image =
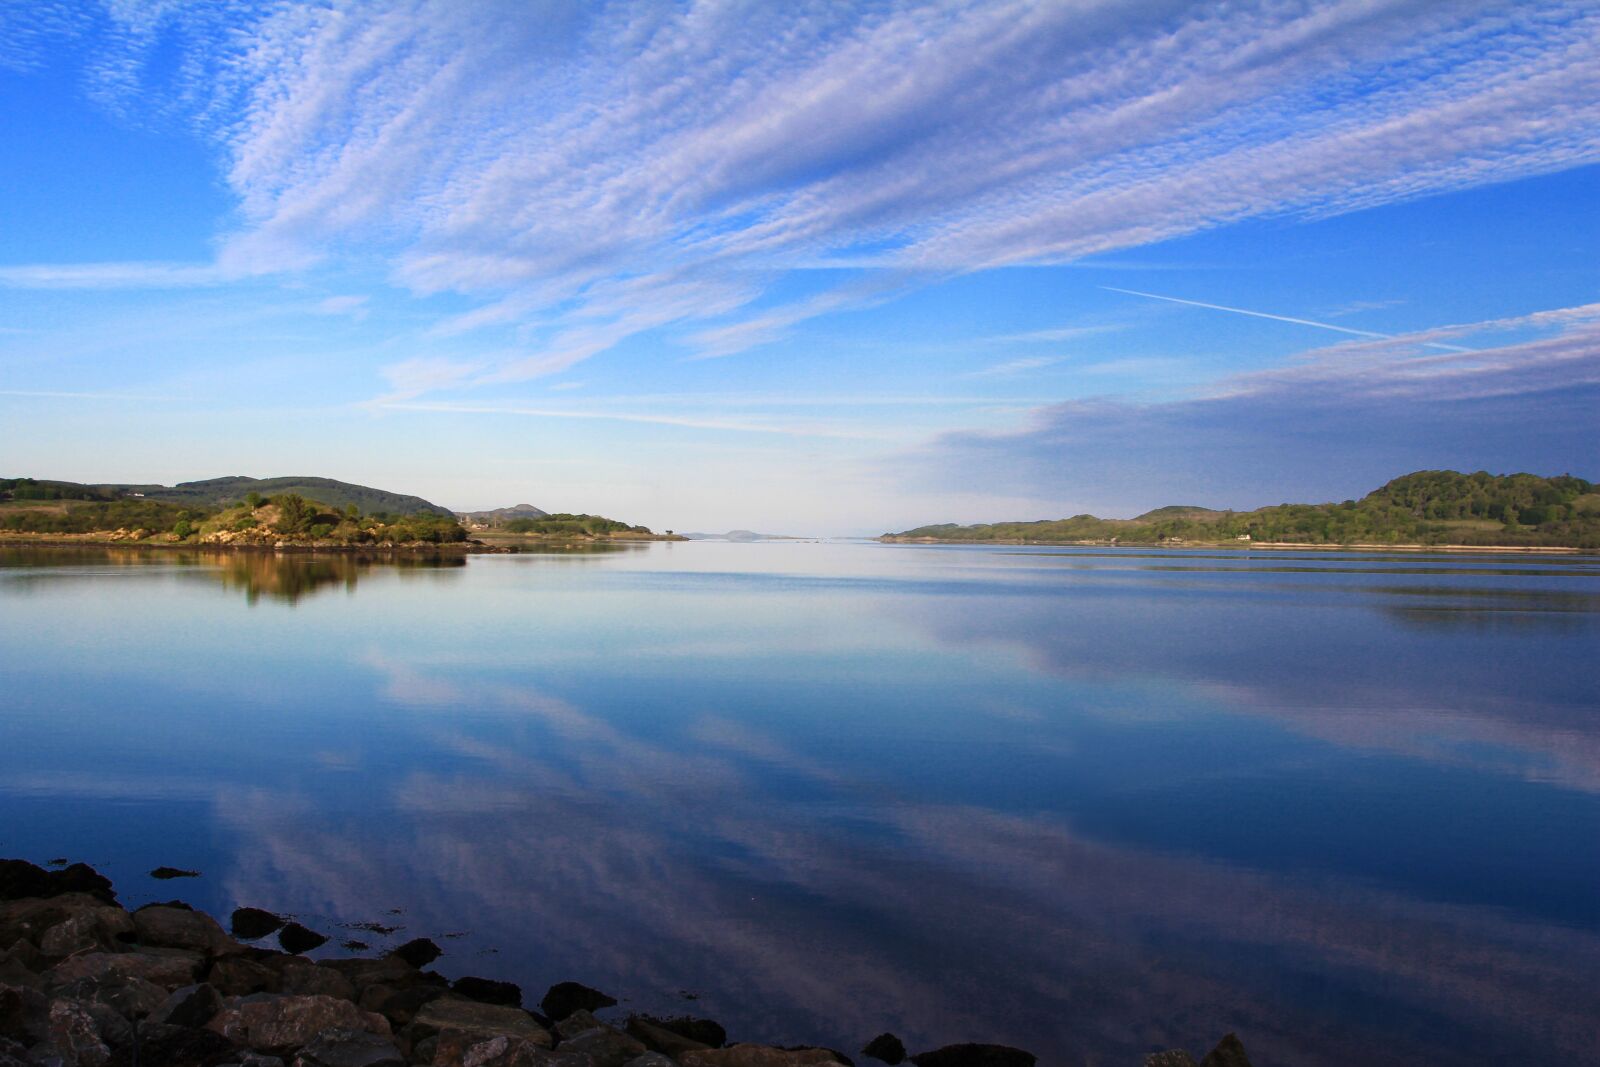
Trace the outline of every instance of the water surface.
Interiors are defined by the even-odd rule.
[[[1030,1047],[1047,1064],[1132,1064],[1155,1047],[1203,1048],[1235,1029],[1258,1064],[1594,1063],[1600,992],[1600,559],[1584,558],[702,542],[394,565],[360,558],[0,549],[0,855],[85,860],[108,872],[129,904],[178,896],[208,910],[263,906],[379,949],[418,935],[446,946],[439,970],[519,981],[535,1001],[548,983],[573,978],[626,997],[620,1010],[706,1014],[737,1038],[853,1049],[884,1028],[918,1049],[968,1039]],[[159,863],[202,870],[200,880],[156,883],[144,874]],[[340,924],[401,925],[386,937]]]

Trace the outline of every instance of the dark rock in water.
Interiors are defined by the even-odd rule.
[[[615,998],[592,988],[573,981],[564,981],[550,987],[541,1002],[541,1008],[550,1018],[559,1021],[579,1010],[593,1011],[618,1004]]]
[[[106,903],[116,903],[116,898],[109,880],[85,864],[77,863],[60,870],[49,871],[22,860],[0,860],[0,900],[11,900],[28,898],[49,898],[69,893],[86,893]]]
[[[355,1029],[330,1029],[319,1034],[313,1041],[302,1048],[294,1061],[295,1067],[405,1067],[405,1061],[393,1041],[386,1037]]]
[[[1147,1054],[1144,1061],[1144,1067],[1198,1067],[1195,1060],[1187,1051],[1175,1049]]]
[[[148,1020],[154,1024],[166,1024],[189,1027],[204,1027],[222,1008],[222,998],[214,987],[206,983],[200,983],[179,988],[171,993],[158,1008],[151,1012]]]
[[[472,1000],[484,1003],[520,1007],[522,1003],[522,993],[520,987],[513,983],[470,976],[465,976],[452,983],[451,990]]]
[[[892,1065],[898,1064],[905,1060],[907,1051],[901,1040],[893,1034],[885,1032],[875,1037],[861,1050],[862,1054]]]
[[[168,866],[161,866],[149,872],[151,878],[166,880],[178,878],[193,878],[200,877],[200,871],[175,868]]]
[[[107,1067],[149,1067],[158,1063],[164,1067],[217,1067],[222,1064],[238,1062],[239,1050],[225,1037],[206,1029],[147,1023],[139,1026],[137,1046],[129,1045],[115,1050]]]
[[[161,902],[154,902],[143,905],[139,908],[135,909],[135,913],[142,911],[148,908],[167,908],[190,912],[196,911],[193,907],[185,902],[176,900]]]
[[[233,935],[244,940],[255,940],[266,936],[284,927],[286,923],[285,919],[270,912],[252,907],[240,907],[232,913],[230,924]]]
[[[389,955],[397,958],[419,969],[438,959],[442,954],[442,949],[433,941],[425,937],[414,939],[391,951]]]
[[[1235,1034],[1228,1032],[1202,1061],[1200,1067],[1252,1067],[1242,1044]]]
[[[1001,1045],[970,1043],[962,1043],[943,1047],[911,1056],[910,1061],[918,1067],[1034,1067],[1038,1059],[1033,1054],[1020,1049]]]
[[[383,1014],[396,1029],[410,1023],[422,1007],[446,994],[444,987],[428,985],[399,988],[379,984],[366,986],[360,993],[359,1004],[363,1009]]]
[[[366,942],[354,939],[347,939],[340,942],[340,946],[347,951],[355,952],[367,950],[370,946]]]
[[[296,922],[290,922],[279,931],[278,940],[286,952],[298,954],[312,950],[326,943],[328,938]]]

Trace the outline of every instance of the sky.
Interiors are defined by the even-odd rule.
[[[231,474],[332,476],[473,509],[524,503],[682,530],[868,535],[928,523],[1128,515],[1172,503],[1234,508],[1358,497],[1400,473],[1434,468],[1600,474],[1600,4],[1349,0],[1207,4],[1142,0],[904,3],[558,2],[7,2],[0,16],[0,475],[165,483]]]

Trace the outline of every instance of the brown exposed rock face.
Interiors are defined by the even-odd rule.
[[[483,1004],[455,998],[440,998],[423,1005],[407,1028],[407,1037],[414,1042],[447,1030],[453,1030],[483,1038],[502,1036],[516,1039],[547,1049],[552,1047],[553,1037],[524,1010],[505,1006]]]
[[[237,1044],[271,1052],[291,1051],[307,1044],[323,1031],[334,1028],[362,1030],[386,1036],[390,1033],[389,1023],[382,1016],[363,1011],[351,1002],[327,996],[294,996],[255,994],[250,996],[228,998],[222,1009],[207,1027]]]
[[[836,1065],[844,1062],[837,1054],[829,1050],[818,1048],[788,1049],[751,1044],[737,1044],[727,1048],[698,1050],[683,1053],[678,1062],[684,1067],[811,1067],[815,1065]]]

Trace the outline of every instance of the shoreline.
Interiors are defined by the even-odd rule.
[[[305,956],[333,940],[285,916],[247,906],[236,907],[228,926],[180,901],[147,904],[130,912],[119,903],[111,881],[86,864],[52,860],[49,870],[20,859],[0,859],[0,1065],[60,1064],[75,1067],[353,1067],[854,1067],[852,1056],[831,1048],[734,1042],[714,1019],[621,1014],[616,997],[567,979],[550,986],[536,1009],[524,1007],[520,985],[471,975],[451,979],[426,968],[446,952],[430,938],[418,937],[380,955],[310,959]],[[899,1038],[884,1031],[853,1054],[873,1063],[942,1067],[1036,1067],[1035,1054],[1002,1044],[960,1043],[909,1054]],[[1241,1042],[1230,1032],[1200,1061],[1179,1048],[1147,1054],[1142,1067],[1251,1067]],[[199,877],[199,872],[157,867],[152,878]]]
[[[1110,540],[1082,540],[1060,541],[1020,539],[954,539],[884,535],[873,540],[886,544],[924,544],[1123,548],[1127,549],[1194,548],[1246,551],[1264,549],[1279,551],[1438,552],[1477,554],[1507,554],[1600,555],[1600,550],[1566,546],[1432,544],[1416,543],[1331,543],[1204,541],[1189,540],[1153,542]]]

